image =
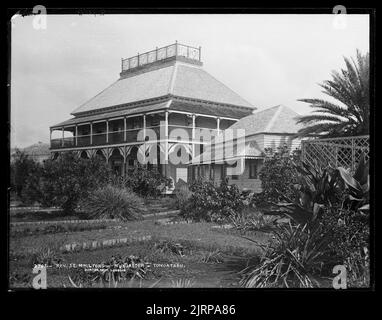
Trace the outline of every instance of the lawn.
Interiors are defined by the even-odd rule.
[[[65,244],[107,240],[105,239],[133,238],[139,236],[151,236],[150,240],[125,244],[117,247],[103,248],[66,253],[58,252],[54,254],[64,264],[96,264],[107,260],[116,255],[127,256],[133,255],[141,258],[148,264],[149,270],[143,280],[134,285],[139,286],[149,286],[155,283],[156,287],[190,286],[195,287],[217,287],[238,286],[238,278],[235,272],[246,265],[247,261],[243,257],[249,254],[256,259],[261,253],[261,249],[252,242],[244,238],[237,232],[229,230],[211,228],[215,224],[205,222],[184,224],[160,225],[153,220],[146,220],[122,223],[105,223],[94,226],[92,230],[75,231],[29,235],[17,229],[17,233],[11,231],[10,244],[10,264],[11,282],[15,287],[22,286],[30,286],[32,274],[33,259],[40,250],[48,247],[54,250]],[[54,287],[71,286],[68,276],[72,270],[48,268],[48,287]],[[259,231],[245,235],[261,243],[266,243],[269,238],[268,234]],[[172,251],[168,248],[175,245],[181,246],[182,253]]]

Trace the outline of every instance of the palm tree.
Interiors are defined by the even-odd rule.
[[[324,81],[320,86],[325,90],[321,91],[341,103],[339,104],[333,103],[325,100],[317,99],[301,99],[297,101],[308,102],[313,109],[312,114],[299,117],[297,122],[305,126],[297,132],[299,136],[319,135],[321,137],[350,136],[369,134],[369,128],[369,53],[362,55],[358,49],[355,62],[354,59],[344,58],[346,69],[342,69],[340,72],[332,71],[332,80]]]

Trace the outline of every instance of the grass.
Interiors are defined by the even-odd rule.
[[[85,222],[77,223],[61,223],[46,225],[29,225],[11,226],[10,231],[10,237],[18,237],[33,236],[45,234],[55,234],[60,233],[75,232],[97,230],[111,228],[119,226],[119,222],[113,222],[109,221],[107,222],[99,222],[90,224]]]
[[[123,238],[133,236],[143,236],[150,235],[154,238],[177,241],[187,241],[197,244],[198,246],[214,250],[223,248],[227,249],[232,248],[254,249],[254,245],[239,235],[234,234],[227,230],[221,230],[217,231],[210,228],[214,224],[201,222],[190,224],[160,225],[156,225],[154,221],[138,221],[136,222],[120,223],[121,229],[103,229],[87,231],[36,235],[21,237],[12,237],[10,244],[10,250],[14,252],[26,252],[42,246],[45,243],[53,243],[57,242],[65,244],[72,243],[79,243],[91,241],[99,241],[107,239]],[[253,234],[260,241],[267,241],[269,235],[259,232]]]
[[[236,274],[230,272],[233,266],[245,265],[243,258],[250,253],[252,257],[260,254],[260,250],[249,241],[229,230],[219,230],[211,229],[212,223],[200,223],[157,226],[154,221],[136,221],[138,222],[119,223],[119,229],[108,229],[90,230],[51,234],[41,234],[29,236],[11,236],[10,247],[11,254],[10,261],[11,279],[15,286],[30,286],[32,276],[33,259],[40,255],[43,260],[52,256],[57,260],[61,259],[67,264],[72,263],[76,264],[99,263],[107,260],[114,255],[135,255],[149,262],[152,269],[142,281],[125,283],[122,287],[129,286],[148,287],[154,284],[158,287],[220,287],[239,286],[239,280]],[[67,243],[101,240],[128,237],[132,235],[151,235],[153,240],[137,243],[133,243],[119,247],[104,248],[95,250],[66,253],[66,254],[52,252],[40,249],[45,247],[56,248]],[[48,287],[72,287],[66,271],[48,267]],[[269,239],[267,234],[255,233],[251,235],[259,241],[265,242]],[[31,249],[35,250],[35,254],[28,253]],[[230,257],[234,257],[234,263],[232,264]],[[227,268],[224,261],[231,265]]]
[[[71,220],[75,220],[88,219],[86,214],[82,212],[77,212],[70,215],[63,214],[63,211],[55,209],[37,210],[14,210],[10,209],[10,222],[21,222],[44,221],[48,221]]]
[[[220,287],[239,286],[239,279],[236,274],[229,272],[223,268],[219,268],[217,264],[202,262],[201,258],[213,254],[206,249],[190,246],[185,242],[183,245],[185,249],[182,256],[173,252],[157,250],[155,245],[158,240],[153,240],[149,242],[139,243],[134,243],[129,246],[79,252],[60,255],[66,265],[85,264],[96,264],[109,259],[112,256],[123,255],[121,256],[133,255],[138,256],[149,263],[149,271],[146,276],[142,281],[138,281],[134,283],[125,283],[117,286],[120,287],[130,286],[143,287],[149,287],[155,283],[157,287]],[[28,256],[23,256],[17,261],[11,260],[12,282],[14,286],[30,286],[32,265]],[[61,287],[73,287],[68,277],[70,270],[53,268],[48,268],[48,288]]]

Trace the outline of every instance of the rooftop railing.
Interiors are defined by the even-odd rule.
[[[154,50],[128,58],[122,60],[122,72],[152,63],[157,61],[164,60],[171,57],[180,56],[193,60],[201,62],[201,47],[198,48],[177,43],[163,47],[157,48]]]

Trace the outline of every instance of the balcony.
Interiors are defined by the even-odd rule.
[[[84,147],[95,146],[103,146],[138,142],[138,133],[144,128],[134,128],[136,129],[131,129],[116,131],[110,131],[107,135],[106,132],[95,133],[91,135],[81,135],[70,137],[51,139],[51,149],[60,149]],[[193,128],[188,126],[172,125],[168,125],[168,130],[169,140],[188,141],[192,141]],[[204,141],[217,135],[218,131],[216,129],[208,128],[195,127],[195,138],[199,140],[198,137],[202,136]],[[164,139],[164,126],[154,126],[150,127],[146,127],[147,134],[149,130],[153,130],[157,140]],[[151,134],[148,135],[152,141],[153,138]]]

